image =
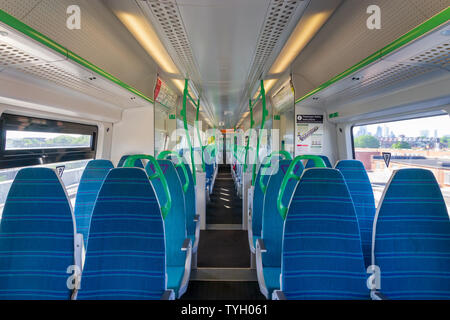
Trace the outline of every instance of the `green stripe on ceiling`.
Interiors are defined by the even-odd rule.
[[[306,99],[348,76],[400,48],[439,26],[449,21],[450,19],[450,7],[448,7],[431,18],[397,39],[385,47],[369,56],[353,66],[329,80],[310,92],[296,100],[295,103],[298,103]]]
[[[27,36],[51,49],[84,67],[127,90],[133,94],[149,102],[153,103],[155,101],[138,90],[120,80],[102,69],[59,44],[12,16],[0,9],[0,21]]]

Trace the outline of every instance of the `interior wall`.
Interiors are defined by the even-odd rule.
[[[113,125],[111,160],[116,164],[124,154],[145,154],[154,155],[154,105],[150,105],[147,107],[136,108],[124,110],[122,116],[122,120]]]
[[[295,114],[322,115],[324,116],[324,125],[323,150],[321,154],[327,156],[333,165],[338,159],[338,141],[337,136],[336,125],[328,121],[328,118],[326,113],[318,109],[314,108],[305,107],[298,104],[295,107]]]

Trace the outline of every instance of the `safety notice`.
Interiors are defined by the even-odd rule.
[[[323,146],[323,115],[312,115],[296,114],[296,155],[309,154],[321,154]]]

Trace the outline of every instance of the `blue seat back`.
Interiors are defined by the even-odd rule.
[[[154,191],[144,170],[137,168],[118,168],[110,171],[99,193],[92,217],[89,241],[78,299],[101,300],[105,299],[109,300],[114,299],[126,300],[131,299],[160,299],[165,289],[166,282],[164,228],[159,205]]]
[[[331,162],[327,156],[319,155],[317,155],[321,158],[322,158],[327,168],[332,168]],[[305,167],[306,169],[313,168],[315,167],[315,163],[314,160],[310,160],[312,159],[306,161]]]
[[[366,267],[371,264],[371,250],[372,238],[373,220],[376,211],[373,190],[369,178],[362,162],[358,160],[341,160],[336,165],[336,169],[340,170],[343,175],[348,187],[353,200],[359,225],[364,257]]]
[[[92,213],[98,193],[109,171],[114,168],[112,162],[108,160],[91,160],[87,165],[81,177],[77,193],[74,211],[76,220],[77,232],[82,234],[85,248],[87,248],[87,243]]]
[[[71,294],[66,283],[69,276],[66,269],[74,263],[74,244],[75,224],[71,207],[64,188],[55,171],[47,168],[25,168],[18,172],[7,197],[0,226],[0,299],[17,300],[24,300],[69,299]]]
[[[366,275],[357,219],[353,203],[346,184],[342,175],[338,170],[325,168],[315,168],[305,170],[295,190],[287,215],[284,228],[282,262],[282,288],[288,299],[366,299],[370,297],[366,284]]]
[[[185,202],[181,182],[173,164],[170,160],[157,160],[165,177],[168,182],[169,191],[171,195],[172,201],[171,209],[165,218],[164,223],[166,242],[167,266],[170,267],[183,266],[184,268],[186,255],[181,249],[184,241],[187,237],[186,226]],[[160,179],[154,179],[151,182],[156,192],[160,205],[166,203],[166,198]],[[151,163],[147,163],[146,169],[148,176],[153,175],[155,171],[154,167]]]
[[[212,177],[213,179],[214,171],[214,164],[211,164],[205,163],[206,180],[207,178],[208,182],[211,182]]]
[[[265,245],[268,252],[262,255],[262,259],[264,267],[281,267],[281,262],[282,240],[284,221],[277,208],[277,199],[282,181],[292,160],[281,160],[279,164],[279,169],[277,172],[270,176],[264,200],[264,204],[262,220],[262,233],[261,235],[264,240]],[[284,194],[283,203],[289,203],[296,185],[298,181],[291,179],[287,185]],[[299,162],[294,169],[294,173],[298,176],[300,176],[304,169],[303,163]]]
[[[253,192],[252,215],[252,228],[253,236],[257,237],[261,237],[262,225],[262,218],[264,202],[264,193],[260,186],[259,182],[261,178],[266,186],[272,173],[278,172],[280,168],[280,164],[281,156],[273,156],[270,161],[271,165],[268,167],[264,167],[260,164],[256,178]],[[266,161],[267,157],[262,162]]]
[[[123,167],[127,158],[131,156],[132,155],[125,155],[121,157],[117,166],[119,168]],[[141,159],[136,159],[138,160],[135,160],[134,166],[140,168],[144,168],[144,165]]]
[[[196,204],[195,187],[192,172],[187,164],[186,169],[188,174],[189,182],[189,186],[187,191],[184,195],[186,212],[186,227],[188,235],[195,235],[196,226],[196,222],[194,220],[196,213]],[[181,183],[183,186],[185,183],[185,178],[183,170],[181,167],[177,167],[176,170]]]
[[[374,230],[374,264],[380,266],[381,276],[381,292],[391,299],[450,299],[450,222],[446,206],[438,184],[432,172],[424,169],[400,169],[394,173],[387,185],[375,217]]]

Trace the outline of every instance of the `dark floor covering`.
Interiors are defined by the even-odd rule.
[[[231,268],[250,268],[250,251],[248,243],[248,238],[247,231],[239,230],[205,230],[201,232],[198,250],[198,267]]]
[[[207,205],[206,210],[207,213],[206,218],[206,224],[242,224],[242,200],[237,196],[233,180],[232,179],[229,166],[221,166],[216,178],[213,192],[210,197],[210,201]]]
[[[230,282],[192,281],[189,285],[187,292],[183,295],[182,300],[265,300],[265,297],[260,292],[259,287],[257,282]]]
[[[198,249],[197,264],[198,268],[250,268],[250,252],[247,231],[241,230],[202,230]],[[216,224],[242,224],[242,200],[237,196],[230,170],[230,166],[226,165],[220,165],[211,200],[207,205],[206,210],[206,221],[207,225]],[[191,281],[187,291],[182,298],[184,300],[265,300],[264,296],[260,292],[257,281]]]

